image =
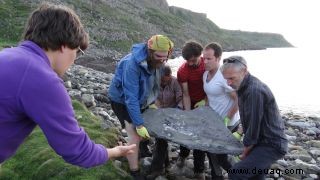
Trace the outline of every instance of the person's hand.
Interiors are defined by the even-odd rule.
[[[241,155],[238,155],[234,157],[234,160],[237,162],[241,161],[240,156]]]
[[[244,149],[241,155],[239,155],[239,157],[242,161],[243,160],[248,156],[250,152],[253,147],[253,145],[249,145],[251,146],[244,147]]]
[[[194,108],[199,108],[197,107],[205,106],[206,101],[205,100],[204,98],[203,100],[202,100],[198,102],[194,105]]]
[[[137,134],[143,138],[149,139],[150,137],[150,136],[147,130],[144,126],[141,125],[141,126],[136,127]]]
[[[230,119],[227,115],[224,119],[224,123],[227,128],[229,121],[230,123]]]
[[[122,156],[126,156],[132,154],[134,151],[136,147],[136,144],[131,144],[133,145],[126,145],[122,146],[124,145],[117,146],[113,148],[108,148],[106,149],[108,154],[109,159],[110,158],[114,158]]]
[[[244,160],[246,158],[247,154],[243,153],[240,155],[239,154],[239,158],[240,160]]]
[[[153,103],[154,104],[149,105],[148,108],[151,109],[158,109],[157,105]]]
[[[242,136],[242,135],[237,132],[235,132],[231,134],[236,138],[236,139],[240,141]]]

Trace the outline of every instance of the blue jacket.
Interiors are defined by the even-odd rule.
[[[115,73],[114,77],[109,88],[109,97],[112,101],[126,105],[129,114],[135,126],[142,125],[144,122],[141,115],[140,108],[146,103],[149,93],[150,88],[150,84],[149,78],[154,77],[153,73],[149,71],[146,61],[147,57],[147,47],[146,43],[142,43],[133,45],[131,53],[122,58],[118,64]]]

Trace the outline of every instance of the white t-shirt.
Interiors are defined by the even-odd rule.
[[[219,114],[222,118],[226,117],[231,107],[233,106],[234,102],[230,95],[231,92],[235,91],[234,89],[227,85],[227,81],[224,78],[220,70],[218,69],[216,73],[212,79],[208,82],[206,81],[208,73],[208,71],[205,71],[203,75],[203,82],[204,90],[207,96],[209,104],[209,106]],[[239,112],[238,110],[233,117],[232,117],[230,122],[229,122],[228,126],[232,126],[240,119]]]

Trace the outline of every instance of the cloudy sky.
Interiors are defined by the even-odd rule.
[[[316,47],[320,41],[320,6],[318,0],[167,0],[169,6],[177,6],[197,12],[206,13],[208,18],[218,25],[220,28],[238,30],[264,32],[273,32],[282,34],[289,42],[298,47]]]

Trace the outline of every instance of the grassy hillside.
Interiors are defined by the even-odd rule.
[[[25,23],[25,21],[29,15],[31,11],[30,7],[21,1],[17,0],[0,0],[0,47],[8,45],[6,46],[14,45],[20,40],[21,36]]]
[[[36,128],[19,149],[15,156],[14,156],[4,163],[0,172],[0,179],[3,180],[8,179],[12,180],[45,179],[61,179],[59,180],[70,179],[130,179],[128,175],[122,171],[114,167],[111,161],[104,165],[89,169],[80,168],[66,163],[64,161],[61,157],[56,154],[48,144],[47,141],[40,128]],[[77,118],[80,124],[94,141],[103,145],[110,147],[116,145],[118,132],[114,129],[105,130],[101,128],[101,121],[90,113],[81,103],[74,101],[73,104]]]
[[[89,48],[86,52],[85,58],[80,59],[77,63],[99,70],[105,71],[116,60],[118,60],[129,51],[133,43],[145,42],[151,36],[155,34],[164,34],[170,37],[174,41],[176,53],[180,53],[180,49],[185,42],[192,39],[198,41],[204,45],[210,42],[216,41],[220,43],[225,51],[256,49],[262,49],[270,47],[291,47],[292,45],[288,42],[280,34],[236,31],[225,30],[220,28],[213,22],[207,18],[205,14],[192,12],[192,11],[177,7],[169,7],[166,0],[116,0],[111,1],[93,0],[47,0],[51,2],[63,4],[75,10],[80,17],[90,35],[91,44]],[[0,0],[0,46],[16,44],[20,39],[24,24],[30,12],[40,4],[41,0]]]

